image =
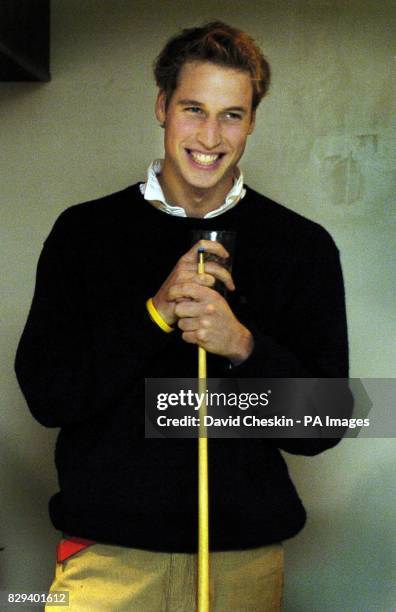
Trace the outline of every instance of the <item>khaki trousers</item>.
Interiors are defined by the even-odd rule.
[[[49,591],[69,591],[69,608],[64,608],[47,605],[45,609],[60,612],[64,609],[73,612],[97,612],[101,611],[128,612],[194,612],[196,608],[196,576],[197,554],[155,552],[109,545],[95,544],[72,556],[62,563],[57,563],[56,575]],[[211,612],[280,612],[283,581],[283,548],[281,543],[269,546],[241,551],[210,552]]]

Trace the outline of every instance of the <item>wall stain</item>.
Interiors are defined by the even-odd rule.
[[[317,159],[319,163],[320,181],[322,188],[329,198],[331,203],[336,207],[355,207],[364,204],[365,196],[365,186],[368,180],[367,169],[378,158],[379,142],[379,135],[375,133],[362,133],[355,134],[332,135],[317,143],[316,152]]]

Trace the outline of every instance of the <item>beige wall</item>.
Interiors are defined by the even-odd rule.
[[[117,190],[143,177],[149,160],[162,153],[162,133],[153,116],[155,89],[151,74],[151,62],[167,37],[177,29],[218,17],[247,30],[261,43],[273,67],[273,87],[258,113],[258,124],[243,162],[247,182],[254,188],[323,224],[331,231],[342,252],[349,319],[352,375],[358,377],[395,377],[395,355],[390,323],[394,312],[395,216],[391,147],[396,128],[391,115],[395,97],[391,77],[396,62],[391,31],[396,12],[391,1],[321,0],[198,3],[119,0],[52,0],[52,82],[48,84],[0,83],[0,153],[2,334],[1,351],[1,486],[0,557],[0,588],[45,590],[53,570],[53,548],[58,538],[47,517],[47,499],[57,486],[52,456],[56,432],[43,429],[31,419],[13,374],[12,364],[16,346],[31,301],[36,263],[43,241],[58,214],[69,205]],[[284,606],[287,612],[331,612],[377,609],[383,612],[394,609],[395,593],[391,591],[395,541],[394,518],[395,440],[349,440],[317,458],[288,457],[290,468],[310,514],[306,530],[286,545],[288,567]]]

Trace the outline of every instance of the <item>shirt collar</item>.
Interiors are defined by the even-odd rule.
[[[157,176],[161,171],[163,163],[162,159],[156,159],[150,165],[147,171],[147,178],[146,182],[140,184],[140,189],[145,199],[162,211],[168,214],[181,217],[187,217],[185,209],[179,206],[171,205],[167,203],[162,189]],[[242,171],[238,170],[239,175],[234,180],[233,186],[227,195],[223,204],[214,210],[206,214],[203,218],[212,218],[221,214],[235,206],[246,194],[246,190],[243,185],[243,176]]]

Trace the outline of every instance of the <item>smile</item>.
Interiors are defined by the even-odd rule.
[[[224,155],[223,153],[211,154],[202,153],[197,151],[194,151],[187,149],[189,155],[193,161],[201,166],[207,167],[211,166],[220,159]]]

